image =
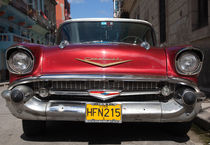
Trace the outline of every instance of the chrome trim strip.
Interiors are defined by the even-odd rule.
[[[147,21],[143,20],[132,19],[118,18],[80,18],[78,19],[74,19],[66,20],[61,26],[67,23],[76,22],[97,22],[106,21],[121,22],[131,22],[140,23],[147,24],[151,26],[153,25]]]
[[[200,90],[197,85],[197,84],[189,80],[184,79],[180,78],[173,77],[169,77],[168,80],[168,82],[173,83],[174,83],[187,86],[192,87],[194,89],[195,89],[196,92],[200,92]]]
[[[74,91],[58,91],[50,90],[49,93],[51,95],[62,95],[66,96],[64,95],[78,96],[89,96],[89,93],[88,92]]]
[[[140,92],[122,92],[121,91],[120,96],[129,96],[142,95],[156,95],[161,94],[161,91],[142,91]]]
[[[154,82],[167,81],[167,77],[163,76],[146,76],[122,75],[109,75],[91,74],[60,74],[62,75],[57,74],[55,75],[45,75],[34,77],[29,77],[14,81],[14,82],[9,85],[9,90],[18,85],[22,84],[26,84],[31,82],[48,81],[66,81],[71,80],[84,81],[88,81],[92,80],[96,81],[101,80],[116,80],[133,81],[146,81],[150,82],[152,81]]]
[[[101,80],[117,80],[130,81],[134,81],[157,82],[168,82],[183,85],[189,86],[195,89],[197,93],[198,92],[201,92],[200,91],[197,85],[193,82],[192,81],[180,78],[163,76],[147,76],[129,75],[109,75],[91,74],[64,74],[60,75],[59,74],[55,75],[45,75],[34,77],[30,77],[14,81],[14,82],[9,85],[9,90],[10,90],[16,86],[18,85],[25,84],[33,82],[46,81],[61,81],[76,80],[81,81],[79,80],[86,81],[95,80],[93,81]]]
[[[79,96],[89,96],[89,93],[88,92],[74,91],[58,91],[50,90],[49,93],[51,95],[64,95]],[[161,93],[160,89],[159,91],[142,91],[136,92],[138,91],[134,92],[121,92],[119,96],[128,96],[143,95],[154,95],[161,94]]]
[[[111,79],[116,80],[129,80],[127,81],[132,80],[132,81],[136,80],[149,81],[156,79],[158,82],[158,80],[167,79],[167,77],[163,76],[142,76],[134,75],[136,76],[132,75],[113,75],[105,74],[107,75],[103,74],[105,75],[99,74],[64,74],[62,75],[46,75],[40,76],[40,79],[57,79],[55,80],[59,79],[60,81],[68,79],[83,80],[107,80]]]

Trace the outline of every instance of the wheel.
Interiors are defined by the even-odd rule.
[[[167,127],[166,130],[168,130],[172,133],[178,136],[182,136],[186,135],[191,128],[192,124],[192,122],[178,122],[180,123],[176,122],[178,123],[170,123],[165,126]]]
[[[38,136],[43,133],[45,132],[46,125],[46,121],[42,121],[26,120],[22,120],[22,125],[24,134],[29,137],[34,136]]]

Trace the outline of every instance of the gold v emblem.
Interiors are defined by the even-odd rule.
[[[108,64],[103,64],[91,61],[92,60],[83,59],[85,60],[77,58],[75,59],[86,63],[87,63],[98,66],[103,67],[103,68],[112,66],[124,63],[132,61],[133,60],[127,60],[115,62],[107,63]]]

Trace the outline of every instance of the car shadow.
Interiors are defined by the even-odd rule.
[[[90,144],[121,144],[121,142],[128,141],[174,141],[180,143],[186,142],[190,139],[187,135],[183,136],[177,136],[165,130],[161,124],[141,123],[111,124],[89,124],[81,123],[65,122],[61,121],[63,122],[48,122],[46,131],[43,135],[34,137],[32,138],[26,137],[23,133],[21,136],[22,139],[26,141],[43,142],[67,142],[65,141],[72,142],[87,142]]]

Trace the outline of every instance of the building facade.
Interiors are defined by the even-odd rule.
[[[61,23],[62,24],[65,20],[71,19],[70,10],[70,2],[67,1],[69,0],[56,0],[57,4],[56,9],[56,17],[57,29]]]
[[[113,4],[114,8],[113,6],[114,11],[113,9],[114,15],[113,13],[114,17],[115,18],[120,17],[121,11],[121,1],[123,0],[113,0]]]
[[[142,19],[151,22],[156,32],[157,39],[160,46],[168,46],[166,47],[181,45],[192,45],[199,48],[203,50],[205,57],[204,66],[199,79],[200,87],[205,90],[208,91],[210,87],[210,66],[207,64],[210,60],[210,44],[210,0],[122,0],[121,7],[121,12],[118,17],[125,17],[137,19]]]
[[[55,8],[56,4],[57,4],[55,0],[1,0],[0,3],[0,81],[4,81],[8,79],[8,74],[6,70],[4,55],[6,48],[14,44],[22,42],[28,42],[42,44],[52,44],[55,38],[56,20],[55,14],[56,14]]]

